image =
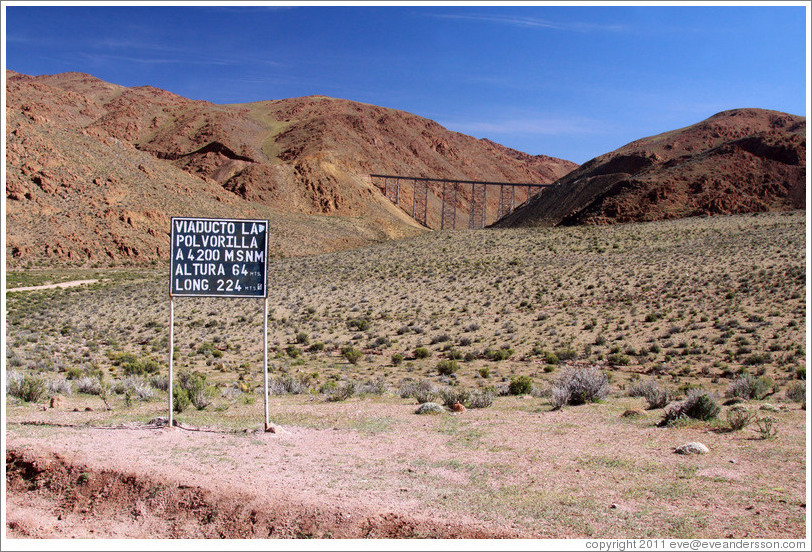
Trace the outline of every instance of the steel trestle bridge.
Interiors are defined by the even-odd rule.
[[[468,229],[485,228],[486,222],[488,188],[498,189],[499,199],[495,221],[513,212],[516,205],[516,189],[525,190],[525,201],[545,188],[552,184],[502,182],[431,178],[394,175],[370,174],[371,182],[384,192],[385,196],[396,205],[411,215],[413,219],[428,227],[429,184],[436,183],[443,187],[438,195],[442,202],[440,214],[440,230],[455,229],[456,224],[458,201],[461,193],[470,191],[468,215]]]

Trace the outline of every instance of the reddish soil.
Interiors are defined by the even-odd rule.
[[[322,500],[278,486],[271,480],[264,481],[261,496],[255,491],[257,482],[219,483],[212,488],[211,481],[181,482],[176,468],[168,474],[145,474],[132,465],[109,468],[96,466],[52,451],[11,450],[6,453],[9,513],[7,526],[10,538],[219,538],[235,539],[258,538],[507,538],[521,535],[469,520],[442,521],[425,515],[398,513],[380,505],[373,506],[361,497],[339,501]],[[177,430],[159,430],[170,435],[161,435],[164,446],[171,448],[189,440]]]
[[[691,216],[750,213],[805,208],[806,164],[806,117],[759,109],[738,109],[720,113],[692,126],[635,141],[619,149],[591,160],[561,179],[500,222],[499,226],[548,226],[578,224],[602,224],[670,219]]]
[[[287,256],[331,251],[419,233],[419,225],[400,209],[391,204],[366,176],[370,173],[401,174],[424,177],[550,183],[578,166],[573,163],[544,156],[533,156],[447,130],[435,122],[402,111],[319,96],[224,106],[190,100],[153,87],[121,87],[78,72],[34,77],[7,71],[7,264],[11,266],[67,264],[117,265],[167,259],[170,216],[268,217],[278,241],[276,253]],[[469,200],[464,191],[458,199],[462,209]]]
[[[634,420],[621,414],[642,404],[642,399],[614,398],[607,403],[551,411],[532,397],[502,398],[495,407],[420,417],[408,401],[359,399],[336,403],[288,397],[271,400],[271,420],[298,420],[298,425],[276,425],[277,433],[223,429],[171,429],[133,423],[111,426],[100,422],[105,412],[72,412],[72,398],[52,408],[16,407],[9,412],[6,451],[8,492],[6,525],[11,538],[330,538],[801,538],[805,530],[805,413],[790,405],[777,411],[782,436],[773,440],[757,439],[752,432],[711,431],[705,423],[665,429],[654,425],[661,413],[648,411]],[[702,441],[712,452],[699,456],[674,454],[675,447],[691,441]],[[254,405],[248,427],[254,428],[262,405]]]

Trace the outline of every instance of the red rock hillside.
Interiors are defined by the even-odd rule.
[[[586,163],[500,221],[498,226],[547,226],[581,224],[601,224],[668,219],[700,215],[733,214],[805,208],[806,162],[806,117],[759,109],[737,109],[719,113],[697,124],[681,129],[638,140]]]
[[[7,266],[71,264],[112,265],[150,262],[168,256],[170,216],[267,217],[271,222],[271,251],[280,255],[299,255],[335,250],[419,233],[424,230],[369,182],[368,173],[402,174],[427,177],[550,183],[578,166],[559,159],[523,154],[497,144],[450,131],[431,121],[402,111],[319,96],[224,106],[188,99],[148,86],[128,88],[105,82],[87,74],[71,73],[33,77],[6,71],[7,108],[7,213],[6,218]],[[467,199],[463,192],[457,203],[464,210]]]

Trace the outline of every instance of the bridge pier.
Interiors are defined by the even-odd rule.
[[[487,186],[483,184],[471,183],[471,199],[468,229],[477,229],[485,227],[486,201],[487,191]]]
[[[413,193],[412,218],[419,222],[428,228],[427,214],[428,198],[428,183],[425,181],[414,180]]]
[[[457,193],[457,182],[451,183],[452,193],[448,191],[448,183],[443,183],[443,190],[441,220],[441,230],[448,229],[454,230],[455,228]]]

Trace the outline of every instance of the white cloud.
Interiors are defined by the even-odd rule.
[[[604,134],[607,130],[605,124],[596,120],[580,117],[544,117],[538,118],[509,119],[485,121],[446,121],[441,123],[447,128],[472,135],[517,134],[542,135],[569,135]]]
[[[595,31],[622,32],[628,30],[627,26],[619,24],[599,24],[579,22],[559,22],[539,18],[508,15],[459,14],[432,14],[431,16],[436,18],[464,20],[500,24],[523,28],[549,29],[554,30],[577,32],[591,32]]]

